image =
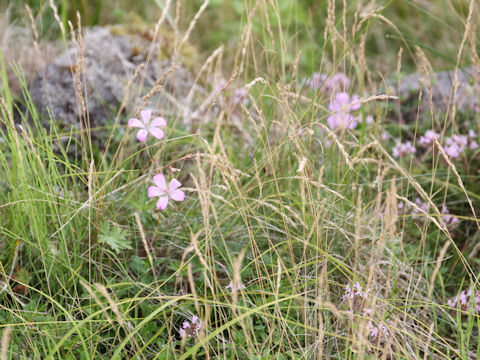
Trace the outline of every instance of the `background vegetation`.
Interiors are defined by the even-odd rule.
[[[83,26],[142,25],[153,29],[169,1],[58,1],[58,20],[48,0],[11,1],[4,5],[0,105],[0,245],[0,326],[3,332],[2,359],[36,358],[43,359],[211,359],[377,359],[480,359],[479,314],[476,301],[479,267],[478,255],[480,194],[479,149],[471,149],[455,161],[440,151],[417,150],[416,154],[396,159],[391,153],[397,141],[415,141],[428,130],[434,130],[446,137],[479,130],[478,109],[457,110],[417,112],[417,103],[397,101],[388,89],[407,74],[471,67],[477,61],[479,4],[465,0],[342,1],[228,1],[210,0],[187,41],[196,49],[197,72],[216,48],[223,46],[220,70],[234,86],[247,89],[247,102],[233,105],[233,90],[224,94],[227,104],[219,113],[217,123],[200,125],[200,131],[193,131],[175,117],[167,118],[166,140],[140,145],[126,125],[133,113],[119,113],[119,126],[104,130],[110,135],[110,150],[83,148],[88,157],[77,159],[53,145],[61,134],[53,119],[48,133],[41,125],[32,101],[23,99],[40,66],[25,55],[35,39],[26,4],[30,9],[40,46],[52,47],[51,57],[61,52],[71,37],[62,38],[60,25],[77,24],[77,10]],[[312,89],[304,82],[315,72],[327,74],[343,73],[350,78],[352,91],[365,100],[359,113],[361,121],[356,130],[331,131],[326,125],[332,96],[320,88]],[[160,171],[181,181],[188,197],[162,213],[146,195],[152,176]],[[204,1],[172,1],[163,27],[180,37],[185,34]],[[203,322],[197,334],[181,338],[185,320],[192,326],[195,315]],[[32,130],[17,127],[15,117],[25,120],[28,109]],[[412,121],[401,121],[399,114],[413,110]],[[215,86],[206,76],[202,83],[210,92]],[[453,216],[460,220],[454,227],[450,222]],[[21,41],[8,41],[7,34]]]

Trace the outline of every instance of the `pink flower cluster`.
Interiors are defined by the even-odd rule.
[[[365,316],[371,317],[373,315],[373,311],[368,308],[362,308],[365,304],[364,300],[367,299],[369,290],[364,291],[362,287],[359,282],[356,282],[352,285],[346,285],[344,294],[342,298],[345,303],[346,300],[350,301],[351,308],[347,310],[347,314],[351,320],[353,317],[353,311],[360,312]],[[381,336],[388,336],[389,334],[388,330],[386,326],[382,324],[375,325],[370,319],[367,324],[367,328],[369,333],[369,336],[373,339],[381,338]]]
[[[467,291],[463,290],[459,295],[452,298],[448,300],[447,305],[451,307],[455,307],[456,308],[459,304],[462,311],[467,311],[469,307],[471,300],[472,295],[474,297],[473,301],[475,305],[475,311],[480,312],[480,294],[477,290],[474,295],[472,288],[470,286]]]
[[[450,137],[445,139],[445,143],[442,147],[445,152],[451,159],[458,159],[465,150],[476,150],[479,146],[475,139],[477,136],[473,130],[469,130],[468,135],[463,135],[455,134]],[[398,158],[417,152],[411,141],[408,141],[404,143],[397,142],[393,150],[393,157]],[[422,147],[427,148],[432,148],[435,143],[435,139],[440,142],[440,134],[432,130],[428,130],[419,139],[418,144]]]
[[[149,197],[159,197],[159,198],[156,204],[157,209],[164,210],[166,209],[170,198],[176,201],[183,201],[185,198],[185,194],[181,189],[180,191],[181,184],[177,179],[173,179],[167,184],[165,177],[161,172],[153,177],[153,182],[155,186],[150,186],[147,191]],[[158,139],[162,139],[165,135],[163,130],[159,128],[167,125],[166,120],[162,117],[157,117],[151,120],[153,111],[150,109],[146,109],[140,112],[141,120],[136,118],[131,118],[128,122],[128,127],[140,128],[136,135],[137,141],[144,142],[149,134]]]
[[[397,206],[400,213],[401,212],[411,215],[412,219],[417,219],[421,216],[418,215],[422,213],[416,208],[409,203],[406,203],[406,205],[403,201],[399,201]],[[414,202],[418,207],[419,208],[425,212],[427,212],[428,208],[428,204],[424,202],[419,198],[417,198],[419,197],[415,198]]]
[[[453,159],[457,159],[466,149],[473,150],[478,148],[478,143],[474,139],[477,137],[474,131],[470,129],[468,135],[459,135],[455,134],[451,137],[446,139],[445,142],[444,150],[447,155]]]
[[[372,321],[367,322],[367,328],[369,332],[369,334],[372,339],[376,339],[379,337],[383,336],[388,337],[389,333],[387,328],[384,324],[373,325]]]
[[[434,139],[440,140],[440,134],[439,134],[432,130],[428,130],[425,134],[419,138],[419,145],[425,147],[431,147],[434,143]]]
[[[473,130],[469,130],[468,135],[463,135],[455,134],[450,137],[445,139],[445,144],[443,145],[443,149],[448,156],[453,159],[458,159],[465,150],[473,150],[478,148],[478,144],[475,139],[477,136]],[[439,134],[432,130],[428,130],[424,135],[419,138],[419,145],[426,148],[433,147],[435,137],[440,142],[440,134]]]
[[[354,301],[357,297],[362,299],[366,299],[368,295],[367,294],[368,290],[365,292],[359,282],[357,281],[351,287],[348,283],[345,288],[345,292],[343,296],[342,297],[343,301],[345,301],[349,299]]]
[[[416,148],[413,145],[411,141],[407,141],[404,143],[397,142],[393,150],[393,156],[396,158],[400,158],[416,152]]]
[[[315,72],[311,77],[306,80],[305,84],[313,90],[321,89],[324,93],[332,96],[333,97],[328,107],[331,113],[327,120],[327,123],[331,130],[340,129],[355,129],[361,120],[362,119],[358,116],[351,113],[358,110],[361,108],[361,103],[358,95],[356,94],[350,96],[348,92],[350,84],[350,80],[344,73],[337,73],[329,77],[327,74],[322,74]],[[370,115],[365,118],[366,124],[372,124],[374,121],[373,117]]]
[[[179,331],[179,334],[181,338],[187,338],[185,337],[193,338],[197,336],[202,327],[202,321],[197,317],[199,316],[193,316],[191,322],[185,321],[183,322],[182,327]]]
[[[245,106],[248,105],[249,101],[247,91],[244,87],[236,89],[232,100],[235,105],[242,104]]]
[[[446,205],[443,205],[442,208],[442,218],[448,227],[456,227],[460,221],[458,218],[458,217],[451,215],[450,214],[449,210]]]
[[[309,87],[314,91],[320,89],[324,92],[328,94],[332,94],[338,91],[344,91],[348,90],[350,83],[349,78],[343,73],[337,73],[329,77],[327,74],[321,74],[315,71],[311,77],[306,80],[305,84]]]
[[[411,215],[412,219],[416,219],[421,218],[422,212],[419,210],[423,210],[426,214],[428,210],[428,204],[417,197],[414,201],[418,208],[414,207],[410,203],[398,202],[398,210],[403,213]],[[446,225],[450,228],[456,227],[460,221],[456,216],[450,214],[448,207],[445,205],[443,205],[441,210],[442,218]]]
[[[360,110],[361,106],[358,95],[354,95],[351,97],[347,92],[341,92],[336,94],[330,103],[328,108],[332,112],[327,121],[329,127],[333,130],[338,128],[355,129],[358,123],[358,118],[351,114],[352,111]]]

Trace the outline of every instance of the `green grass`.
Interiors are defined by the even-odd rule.
[[[48,132],[28,95],[28,83],[19,67],[2,62],[0,96],[0,245],[0,325],[5,353],[0,359],[318,359],[322,358],[353,359],[466,359],[479,357],[479,317],[473,303],[457,311],[447,306],[447,301],[478,281],[479,265],[477,250],[480,229],[471,208],[480,209],[478,177],[479,153],[473,150],[452,166],[438,153],[395,159],[391,155],[396,137],[416,139],[435,124],[449,136],[455,129],[442,112],[425,114],[412,124],[399,124],[391,99],[364,103],[362,115],[375,114],[375,124],[362,123],[355,131],[328,133],[325,129],[329,100],[321,91],[306,90],[301,81],[315,71],[348,73],[353,87],[363,98],[380,92],[383,77],[398,77],[397,54],[403,48],[402,71],[420,71],[423,53],[435,69],[454,68],[468,13],[468,1],[386,1],[376,4],[377,11],[360,23],[366,4],[352,0],[345,10],[340,1],[330,18],[325,3],[314,1],[280,1],[264,2],[244,1],[211,1],[189,40],[205,58],[224,43],[224,74],[227,79],[244,65],[233,86],[263,78],[249,88],[249,105],[223,108],[215,123],[202,125],[199,133],[192,133],[178,115],[167,119],[166,139],[139,144],[126,124],[133,114],[119,114],[119,126],[94,131],[110,138],[109,152],[88,145],[87,134],[62,134],[53,118]],[[58,3],[62,23],[74,18],[77,8],[85,25],[122,23],[139,16],[154,24],[162,11],[163,1],[118,5],[106,0],[92,6],[80,1]],[[155,201],[146,196],[153,175],[161,171],[182,181],[187,199],[162,212],[155,209]],[[48,2],[30,1],[43,41],[61,37]],[[431,205],[419,219],[397,211],[398,202],[405,198],[413,202],[417,196]],[[184,2],[178,32],[183,35],[203,1]],[[204,323],[197,337],[181,339],[178,330],[196,314]],[[347,288],[357,282],[369,293],[365,300],[341,300]],[[26,98],[23,108],[9,86],[7,72],[15,72]],[[443,202],[462,222],[456,229],[446,227],[441,217]],[[457,129],[479,129],[478,119],[459,112]],[[21,5],[12,2],[13,23],[24,24],[25,13]],[[368,326],[384,325],[389,331],[374,339]],[[475,59],[468,45],[459,65],[470,64]],[[246,288],[232,294],[226,287],[232,281]],[[23,128],[14,125],[13,113],[23,119]],[[243,44],[243,30],[250,29],[249,40]],[[171,8],[168,22],[175,21],[175,7]],[[71,136],[70,148],[59,137]],[[393,138],[380,140],[385,129]],[[72,157],[72,149],[86,157]]]

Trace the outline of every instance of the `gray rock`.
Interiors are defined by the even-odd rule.
[[[164,51],[160,43],[152,43],[148,37],[138,34],[116,35],[108,28],[96,27],[83,30],[83,59],[85,74],[85,80],[81,70],[80,75],[82,82],[78,81],[78,72],[75,67],[80,65],[80,49],[73,44],[59,57],[45,68],[34,81],[30,89],[32,99],[46,126],[50,123],[49,115],[61,129],[68,130],[72,128],[80,130],[83,111],[78,91],[81,82],[83,102],[88,110],[88,116],[91,129],[104,127],[107,123],[112,123],[122,102],[127,93],[127,85],[132,79],[136,70],[146,62],[148,52],[151,54],[149,63],[141,71],[129,89],[126,104],[127,115],[135,115],[143,103],[142,98],[151,90],[157,80],[164,78],[157,92],[148,99],[148,106],[153,108],[164,116],[179,115],[186,126],[191,125],[193,113],[198,117],[198,109],[201,105],[201,98],[206,98],[204,88],[194,84],[194,75],[184,66],[177,63],[172,71],[172,61],[163,55]]]
[[[422,89],[422,101],[420,107],[421,112],[430,112],[430,91],[431,91],[432,100],[434,111],[445,111],[453,105],[453,98],[450,100],[454,84],[454,70],[432,73],[429,75],[431,84],[430,90],[427,82],[427,76],[423,76],[423,86],[421,85],[422,75],[418,74],[411,74],[401,79],[400,85],[397,94],[399,96],[403,112],[408,112],[410,108],[415,114],[417,110],[419,93]],[[465,111],[469,110],[479,112],[480,108],[480,69],[472,67],[458,70],[458,85],[455,102],[458,111]],[[396,88],[397,83],[391,82],[392,87]]]

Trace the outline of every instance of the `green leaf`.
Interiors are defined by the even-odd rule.
[[[110,226],[107,222],[101,230],[101,234],[99,236],[99,243],[108,245],[111,249],[118,253],[122,250],[128,249],[132,249],[131,244],[130,246],[130,241],[125,238],[129,235],[117,226],[110,227]]]

